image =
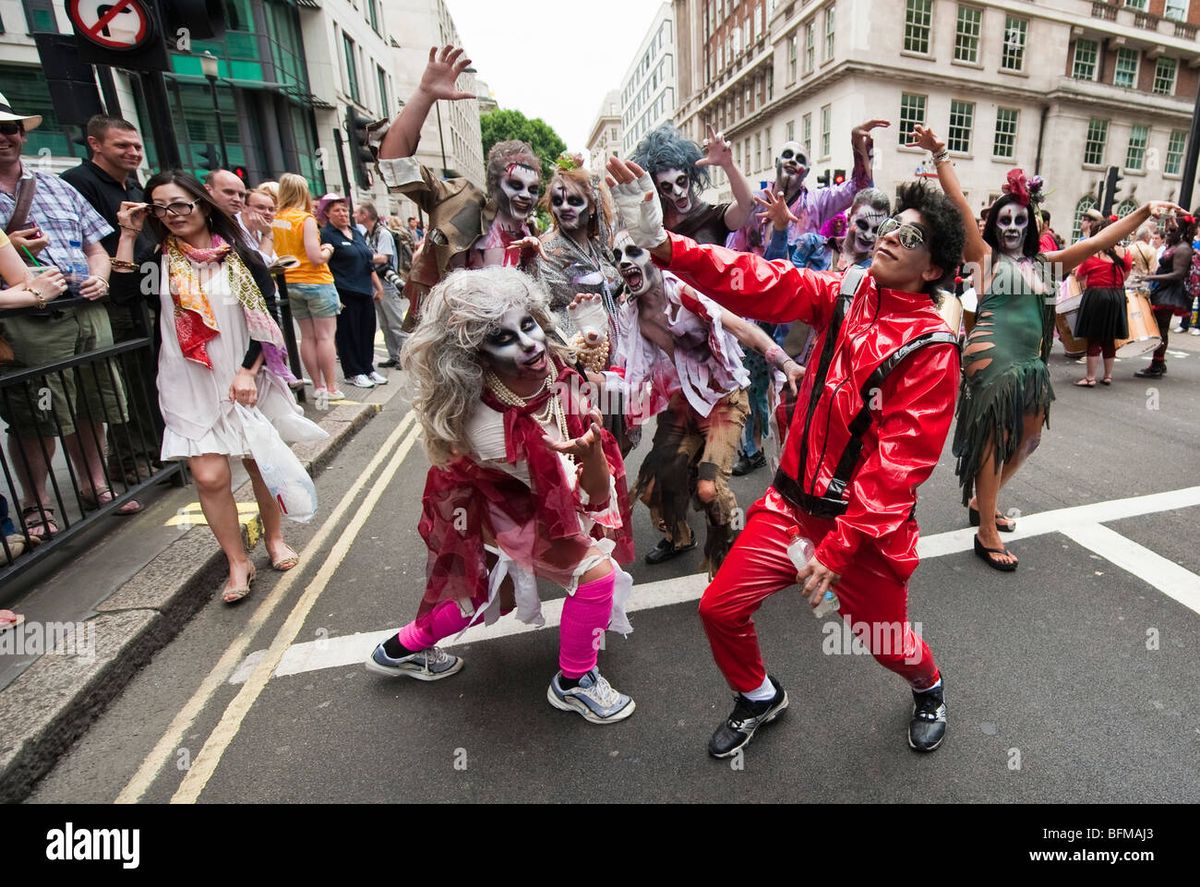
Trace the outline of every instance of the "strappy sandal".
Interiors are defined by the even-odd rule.
[[[94,497],[84,493],[80,493],[85,509],[90,510],[97,510],[103,505],[107,504],[115,499],[115,495],[108,487],[97,490]],[[141,512],[144,507],[136,500],[130,500],[117,509],[116,513],[123,516],[127,516]]]
[[[1105,376],[1100,380],[1102,385],[1108,386],[1112,385],[1113,377],[1111,376]]]
[[[45,506],[31,505],[22,509],[22,517],[27,528],[30,538],[43,541],[57,535],[60,531],[55,518],[54,506]],[[40,528],[41,532],[35,533],[34,530]]]
[[[1016,529],[1016,521],[1005,516],[998,512],[995,514],[995,525],[999,532],[1014,532]],[[979,528],[981,519],[980,514],[977,509],[969,507],[969,518],[970,526]]]
[[[289,555],[277,560],[273,560],[271,564],[273,570],[280,572],[285,572],[292,569],[298,565],[300,559],[298,554],[288,546],[286,547],[293,552]]]
[[[1079,380],[1074,383],[1075,387],[1094,388],[1097,380],[1084,378]]]
[[[250,593],[252,584],[256,576],[256,568],[251,564],[251,569],[248,575],[245,586],[237,588],[232,588],[226,587],[222,595],[222,599],[225,604],[234,604],[246,598]]]
[[[976,555],[991,567],[999,571],[1008,572],[1012,572],[1016,570],[1019,562],[1008,563],[995,560],[991,555],[1002,554],[1009,554],[1006,548],[993,549],[984,546],[977,535],[974,538],[974,550]]]

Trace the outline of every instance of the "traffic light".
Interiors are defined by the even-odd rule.
[[[838,186],[846,182],[846,171],[843,169],[834,169],[833,184]]]
[[[346,110],[345,126],[352,167],[357,185],[364,190],[370,188],[373,180],[371,168],[375,161],[375,157],[369,146],[369,136],[368,127],[371,121],[357,112],[354,108],[348,106]]]
[[[197,152],[201,160],[199,168],[209,172],[215,171],[222,168],[221,158],[217,146],[208,142],[204,150]]]
[[[826,169],[821,176],[817,178],[818,185],[822,187],[829,187],[831,183],[831,174],[829,169]]]
[[[232,167],[231,171],[240,178],[243,182],[247,182],[247,171],[245,167],[240,165]]]
[[[1117,192],[1118,184],[1123,178],[1118,167],[1114,166],[1108,166],[1105,179],[1101,185],[1100,200],[1100,212],[1106,217],[1111,215]]]

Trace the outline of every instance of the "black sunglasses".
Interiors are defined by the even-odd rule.
[[[0,135],[10,136],[24,133],[24,129],[23,122],[6,122],[0,123]]]

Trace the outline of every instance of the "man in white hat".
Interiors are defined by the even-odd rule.
[[[58,267],[71,278],[71,293],[82,298],[75,305],[57,303],[44,309],[4,319],[5,329],[19,368],[49,365],[114,344],[107,310],[98,301],[107,295],[110,260],[100,241],[114,230],[77,190],[53,174],[26,168],[20,159],[30,131],[42,123],[42,116],[17,114],[0,93],[0,224],[29,265]],[[129,419],[124,389],[120,379],[100,366],[95,373],[88,369],[56,371],[25,385],[9,388],[10,396],[0,398],[0,415],[9,425],[10,445],[23,491],[22,518],[32,536],[50,537],[60,530],[45,485],[59,432],[75,467],[84,504],[103,505],[114,497],[105,477],[102,448],[105,420],[121,424]],[[132,501],[121,509],[124,514],[141,508]]]

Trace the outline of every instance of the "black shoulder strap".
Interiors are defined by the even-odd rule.
[[[799,478],[802,492],[807,463],[809,436],[812,418],[816,407],[823,393],[825,383],[835,350],[840,328],[851,303],[866,274],[865,269],[856,266],[849,269],[844,273],[816,371],[806,414],[801,447],[799,470]]]
[[[851,437],[838,463],[828,488],[827,496],[841,497],[848,484],[862,449],[863,437],[873,418],[870,408],[873,392],[881,389],[885,380],[897,366],[914,352],[924,347],[935,344],[952,344],[957,348],[959,344],[957,336],[950,332],[938,331],[921,335],[904,344],[876,367],[860,390],[863,406],[848,427]]]

